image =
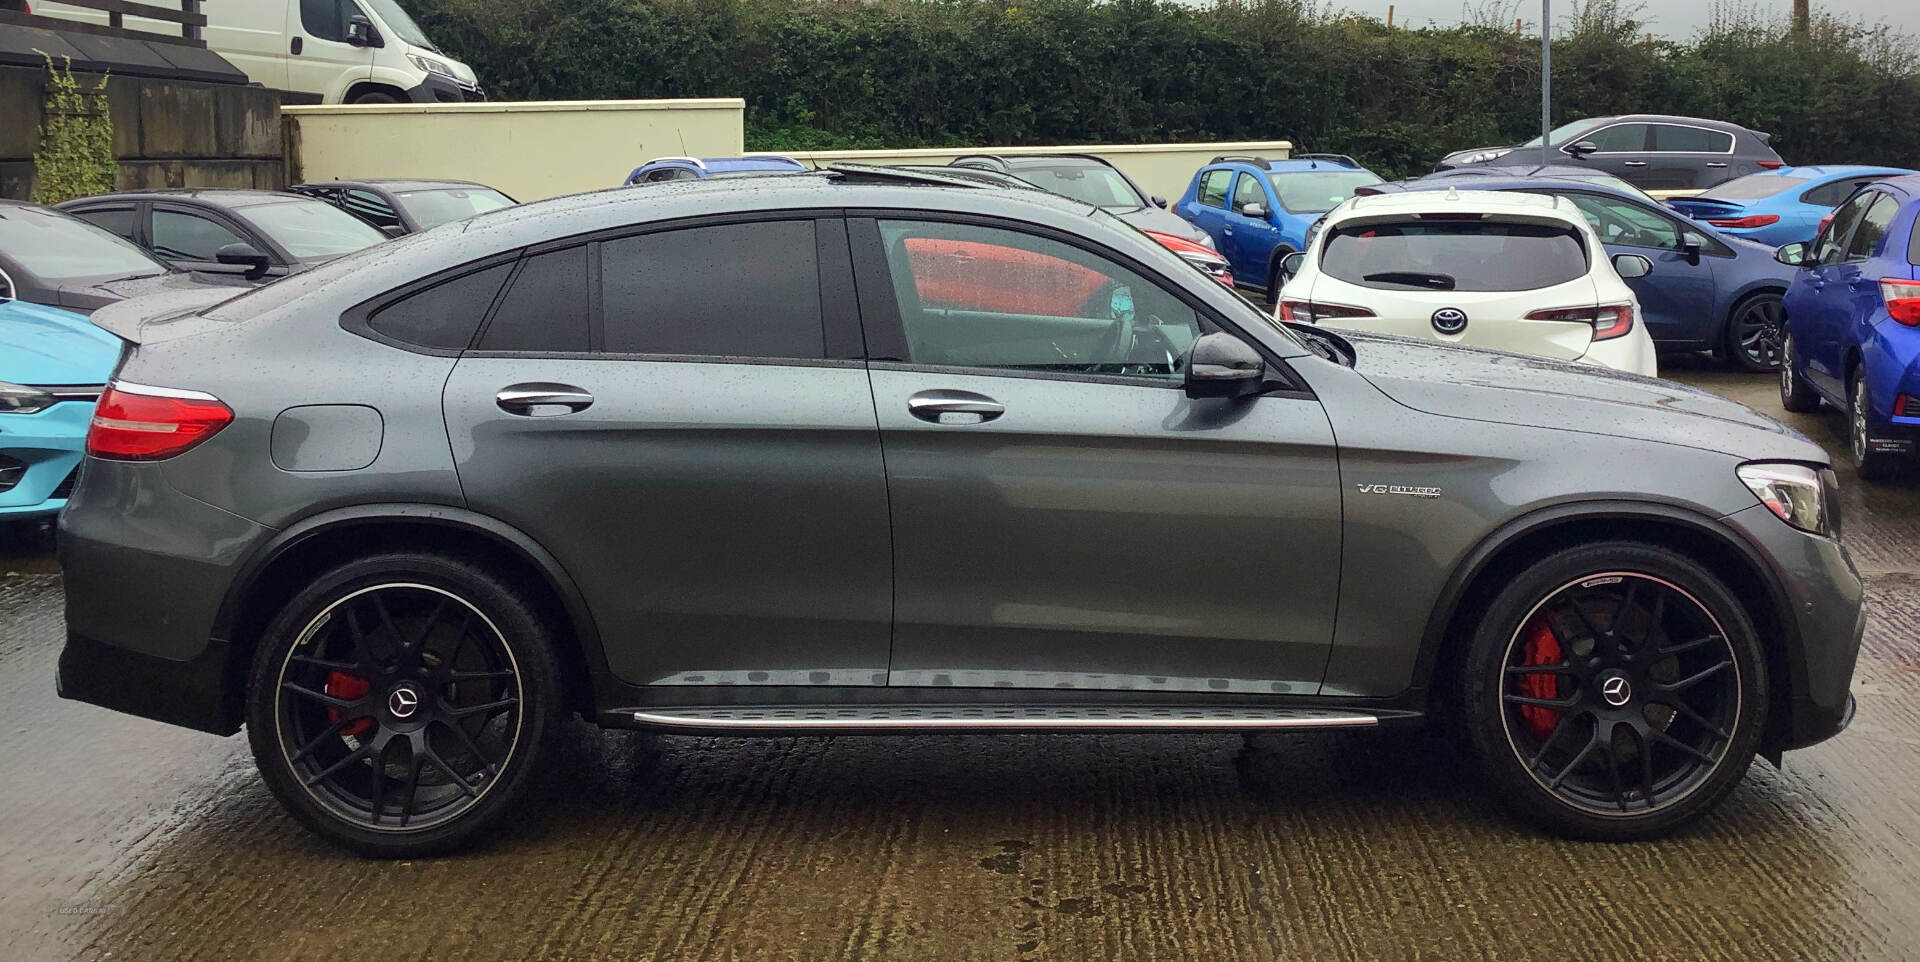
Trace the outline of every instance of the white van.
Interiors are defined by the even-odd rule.
[[[284,93],[290,103],[340,103],[461,102],[487,99],[469,67],[439,51],[396,0],[210,0],[201,7],[210,21],[203,34],[208,46],[246,73],[253,82]],[[106,24],[107,12],[36,0],[28,0],[33,14]],[[178,35],[178,24],[129,16],[124,24],[131,29]]]

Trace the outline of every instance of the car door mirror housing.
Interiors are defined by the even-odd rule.
[[[219,264],[244,267],[244,277],[251,281],[260,280],[266,275],[271,263],[268,256],[248,243],[233,243],[221,247],[216,253],[216,260]]]
[[[1708,242],[1703,236],[1691,231],[1683,234],[1681,241],[1681,251],[1691,264],[1699,264],[1702,250],[1707,246]]]
[[[1306,257],[1305,252],[1293,252],[1283,258],[1281,262],[1281,270],[1284,277],[1291,278],[1298,275],[1305,265]]]
[[[357,14],[349,18],[346,31],[346,43],[356,47],[379,47],[383,45],[370,19],[363,15]]]
[[[1619,276],[1624,279],[1630,279],[1648,276],[1653,270],[1653,265],[1650,259],[1638,254],[1625,253],[1615,255],[1610,259]]]
[[[1810,246],[1804,242],[1795,242],[1779,247],[1774,253],[1774,259],[1778,262],[1785,265],[1798,268],[1808,266]]]
[[[1168,202],[1166,198],[1161,196],[1156,195],[1149,198],[1151,202],[1155,207],[1163,209],[1167,208]]]
[[[1215,332],[1202,335],[1194,341],[1188,355],[1184,381],[1185,392],[1189,398],[1236,398],[1258,393],[1265,383],[1265,361],[1255,349],[1233,334]]]
[[[1581,157],[1598,151],[1598,146],[1591,140],[1582,140],[1569,144],[1565,148],[1565,152],[1574,157]]]
[[[1239,212],[1244,216],[1256,219],[1264,219],[1268,216],[1268,212],[1264,205],[1257,202],[1253,202],[1242,206]]]

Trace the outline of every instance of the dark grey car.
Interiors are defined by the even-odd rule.
[[[215,271],[246,265],[251,279],[275,278],[306,269],[386,240],[387,236],[364,221],[322,201],[290,192],[244,189],[206,188],[116,192],[64,202],[59,208],[134,242],[181,271]]]
[[[1464,731],[1496,793],[1551,830],[1598,839],[1648,838],[1698,815],[1730,791],[1753,757],[1822,741],[1844,728],[1862,619],[1861,584],[1837,538],[1833,478],[1821,448],[1747,408],[1686,387],[1542,359],[1280,326],[1133,229],[1077,201],[912,171],[843,167],[831,172],[596,193],[529,205],[390,243],[221,303],[123,303],[94,317],[129,344],[88,440],[91,454],[60,526],[69,633],[58,674],[62,695],[220,734],[246,728],[266,784],[307,827],[346,846],[384,856],[443,850],[488,830],[525,789],[561,719],[573,712],[607,727],[747,734],[994,730],[1259,731],[1441,724]]]
[[[290,191],[323,201],[356,216],[391,237],[417,232],[480,214],[516,205],[516,200],[493,188],[467,181],[400,179],[365,179],[312,182],[291,186]]]
[[[1585,167],[1614,175],[1644,190],[1704,189],[1737,177],[1782,167],[1785,163],[1770,145],[1770,135],[1724,121],[1665,115],[1624,115],[1575,121],[1552,130],[1548,139],[1552,163]],[[1541,137],[1514,147],[1473,148],[1449,153],[1436,164],[1436,171],[1488,164],[1541,164]]]
[[[0,296],[85,313],[127,298],[167,291],[199,287],[230,288],[251,286],[237,274],[191,273],[175,271],[129,241],[64,212],[36,204],[0,199]]]

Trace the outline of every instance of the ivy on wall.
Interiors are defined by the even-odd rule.
[[[31,199],[40,204],[52,204],[114,190],[117,172],[113,146],[113,129],[106,93],[108,78],[103,74],[97,84],[84,85],[73,76],[70,58],[58,65],[45,53],[48,71],[40,142],[34,154],[35,182]]]

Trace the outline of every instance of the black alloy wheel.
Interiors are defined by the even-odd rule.
[[[249,703],[249,733],[258,765],[278,797],[312,829],[371,855],[406,856],[440,850],[468,837],[509,802],[538,754],[553,696],[552,650],[529,609],[484,574],[452,559],[420,555],[348,564],[294,599],[271,630],[258,658]]]
[[[1751,625],[1738,603],[1714,577],[1684,557],[1655,546],[1616,544],[1562,551],[1519,578],[1490,605],[1468,669],[1479,677],[1469,685],[1471,735],[1503,794],[1535,820],[1564,835],[1601,840],[1629,840],[1661,834],[1709,807],[1738,781],[1752,759],[1765,711],[1764,666]]]
[[[1738,304],[1732,313],[1726,337],[1726,356],[1740,369],[1753,372],[1769,372],[1777,370],[1781,364],[1783,343],[1787,333],[1782,294],[1775,292],[1763,292],[1749,297]]]

